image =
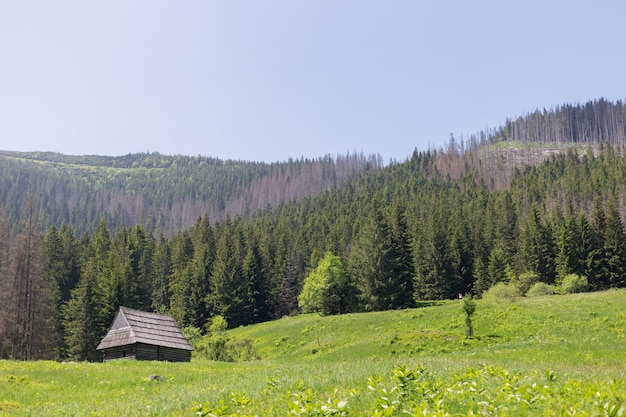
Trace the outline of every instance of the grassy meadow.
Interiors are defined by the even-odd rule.
[[[106,363],[68,363],[0,361],[0,416],[280,416],[511,415],[584,416],[593,415],[626,416],[626,291],[605,292],[518,299],[514,302],[495,303],[479,300],[473,320],[475,337],[465,339],[463,317],[459,301],[425,303],[417,309],[326,317],[306,315],[230,330],[226,337],[253,339],[259,359],[251,362],[225,363],[193,358],[191,363],[174,363],[119,361]],[[153,381],[148,377],[154,374],[161,376]]]

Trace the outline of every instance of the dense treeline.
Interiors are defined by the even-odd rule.
[[[382,165],[381,157],[377,155],[350,154],[324,157],[311,160],[303,159],[271,164],[254,162],[226,161],[208,157],[168,156],[156,153],[127,155],[120,157],[86,156],[68,156],[56,153],[34,153],[0,152],[0,196],[11,233],[17,233],[21,224],[22,208],[27,196],[39,195],[38,217],[43,228],[64,223],[81,233],[97,228],[101,218],[105,218],[111,230],[141,224],[149,230],[162,232],[169,236],[181,229],[191,227],[198,217],[207,216],[212,221],[222,220],[225,216],[249,215],[260,210],[340,187],[346,180],[363,171],[379,169]]]
[[[99,359],[94,349],[120,305],[172,314],[181,325],[204,329],[212,316],[223,315],[231,327],[260,322],[304,311],[318,311],[328,314],[413,307],[417,301],[456,297],[461,292],[479,296],[499,282],[558,284],[573,274],[586,278],[592,290],[626,286],[626,239],[624,223],[626,204],[626,163],[623,144],[589,143],[568,148],[566,152],[547,152],[542,163],[512,164],[506,182],[497,186],[493,174],[507,170],[499,151],[502,141],[462,150],[452,141],[445,150],[416,151],[409,160],[379,169],[365,169],[338,187],[257,212],[253,216],[239,215],[216,221],[209,215],[199,215],[191,227],[181,228],[170,235],[142,224],[112,228],[106,215],[95,229],[81,232],[66,222],[41,229],[42,193],[21,203],[19,235],[12,234],[10,216],[0,215],[0,295],[4,307],[0,312],[0,357]]]

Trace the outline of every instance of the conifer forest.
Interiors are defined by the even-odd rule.
[[[449,140],[439,148],[413,152],[406,160],[383,162],[379,155],[350,154],[269,164],[198,157],[134,154],[121,157],[71,156],[52,153],[0,152],[0,358],[101,360],[94,348],[105,334],[119,306],[171,314],[181,326],[205,330],[212,317],[221,314],[232,328],[310,311],[328,314],[409,308],[424,300],[450,299],[466,293],[478,297],[500,281],[557,284],[571,274],[587,278],[591,290],[626,287],[626,108],[623,102],[598,101],[539,110],[505,122],[501,127]],[[318,306],[304,285],[325,267],[334,269],[331,277],[322,281],[325,302]]]

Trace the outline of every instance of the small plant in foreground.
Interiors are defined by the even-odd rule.
[[[467,338],[473,337],[474,333],[472,321],[472,316],[475,312],[476,308],[476,303],[472,298],[471,294],[467,294],[462,300],[462,309],[464,314],[465,328],[465,334]]]

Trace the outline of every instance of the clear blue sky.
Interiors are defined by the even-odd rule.
[[[619,0],[430,1],[410,0],[213,0],[11,1],[0,2],[0,150],[56,151],[68,154],[121,155],[138,152],[154,152],[270,162],[354,151],[381,154],[384,160],[404,160],[414,151],[445,144],[451,132],[458,138],[539,108],[603,98],[614,100],[626,98],[626,33],[624,27],[626,2]]]

